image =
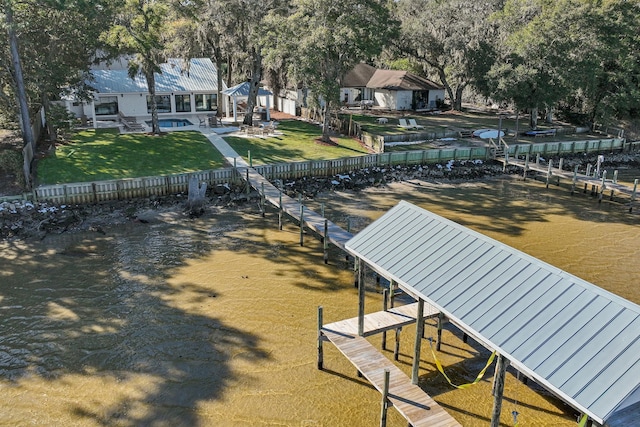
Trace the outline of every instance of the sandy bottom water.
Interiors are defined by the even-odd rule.
[[[106,235],[82,234],[51,236],[41,242],[0,243],[0,393],[0,425],[157,426],[366,426],[379,425],[380,395],[363,379],[358,378],[352,365],[331,345],[325,345],[325,371],[316,370],[316,309],[323,305],[326,323],[357,315],[357,292],[353,285],[353,274],[340,253],[332,250],[329,266],[322,263],[322,245],[310,235],[300,248],[298,228],[290,221],[278,232],[276,212],[270,210],[264,220],[252,206],[238,211],[213,209],[204,217],[190,221],[179,214],[165,215],[159,222],[106,229]],[[324,202],[328,218],[341,225],[349,220],[355,232],[404,199],[486,234],[640,304],[638,260],[640,256],[640,227],[637,214],[628,214],[622,206],[598,203],[584,194],[571,197],[566,189],[549,188],[534,182],[499,180],[468,184],[403,183],[357,193],[326,194],[306,204],[316,210]],[[453,389],[437,371],[426,341],[422,353],[420,385],[464,426],[487,426],[492,412],[491,370],[479,384],[466,390]],[[508,374],[502,416],[503,426],[513,426],[512,410],[519,411],[518,426],[574,426],[577,413],[536,386],[523,384]],[[439,356],[453,382],[471,382],[488,359],[488,352],[471,342],[464,344],[457,330],[445,329],[443,350]],[[398,366],[410,375],[414,328],[404,329]],[[381,288],[369,277],[366,311],[381,309]],[[388,426],[406,426],[406,421],[390,409]],[[435,335],[435,326],[428,326],[427,336]],[[380,336],[369,339],[378,347]]]

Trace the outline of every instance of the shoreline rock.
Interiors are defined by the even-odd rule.
[[[104,234],[104,227],[132,222],[153,223],[161,212],[179,212],[185,220],[195,216],[188,206],[188,197],[184,193],[170,196],[155,197],[81,205],[56,205],[48,203],[14,202],[0,202],[0,239],[5,240],[41,240],[48,234],[60,234],[73,231],[92,231]],[[285,194],[296,199],[299,192],[306,199],[312,199],[320,193],[349,190],[357,191],[374,186],[383,186],[393,182],[419,180],[435,182],[446,180],[451,183],[474,181],[501,176],[507,176],[521,173],[521,169],[508,166],[504,172],[502,164],[494,161],[470,160],[450,161],[445,163],[372,167],[327,177],[306,177],[293,180],[275,180],[274,185],[282,187]],[[245,185],[215,185],[207,191],[205,202],[206,208],[215,207],[230,208],[242,206],[260,197],[254,189],[247,195]],[[603,167],[610,170],[620,167],[640,168],[640,153],[619,153],[606,155]],[[564,157],[564,169],[571,170],[577,165],[585,168],[587,163],[596,164],[597,154],[579,154],[571,157]],[[559,158],[553,158],[554,165],[559,163]]]

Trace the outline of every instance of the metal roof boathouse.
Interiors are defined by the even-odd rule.
[[[398,284],[400,288],[415,298],[433,306],[466,334],[507,360],[513,367],[538,383],[598,424],[611,426],[636,425],[640,416],[640,306],[526,254],[458,224],[403,201],[393,208],[346,243],[346,250],[381,275]]]

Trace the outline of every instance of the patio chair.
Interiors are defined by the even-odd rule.
[[[407,123],[406,119],[399,119],[399,127],[403,128],[404,129],[409,129],[413,126],[411,126]]]
[[[408,122],[410,126],[416,129],[424,129],[424,126],[417,124],[416,120],[414,119],[409,119]]]
[[[197,117],[199,121],[199,127],[207,127],[207,123],[206,119],[201,117],[202,116],[197,116]]]

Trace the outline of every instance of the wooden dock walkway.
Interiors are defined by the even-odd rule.
[[[561,169],[560,167],[555,167],[550,163],[546,165],[542,165],[536,162],[529,162],[519,159],[502,157],[496,159],[504,164],[518,167],[523,169],[523,175],[526,177],[527,172],[532,171],[547,177],[547,186],[554,177],[559,185],[560,178],[570,181],[574,187],[572,191],[578,191],[578,187],[583,187],[585,192],[589,186],[598,194],[601,201],[605,191],[610,191],[610,199],[616,193],[629,197],[629,205],[631,210],[637,197],[637,179],[634,186],[631,187],[605,178],[607,177],[599,178],[583,174],[577,173],[577,168],[574,172]]]
[[[339,350],[378,391],[384,394],[385,370],[389,371],[389,387],[387,397],[391,403],[408,422],[411,426],[448,427],[462,426],[417,385],[411,383],[411,379],[363,337],[358,336],[358,317],[324,325],[321,330],[321,334],[334,344]],[[416,322],[416,312],[418,303],[414,303],[371,314],[365,315],[365,335],[371,335],[404,326]],[[425,318],[437,316],[439,311],[426,303],[423,312]]]
[[[295,219],[300,220],[301,204],[296,200],[284,194],[276,187],[254,169],[248,166],[237,168],[241,176],[254,188],[267,199],[265,200],[277,208],[281,208],[283,212]],[[322,236],[324,235],[325,219],[327,222],[327,240],[334,245],[344,251],[345,243],[354,236],[353,234],[345,230],[312,210],[303,209],[303,220],[304,224],[315,232]]]

